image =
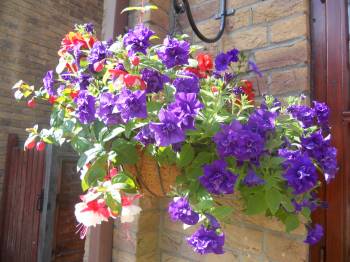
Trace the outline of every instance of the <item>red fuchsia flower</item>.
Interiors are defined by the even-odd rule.
[[[121,223],[130,223],[134,221],[135,217],[136,216],[140,213],[142,209],[137,205],[133,204],[135,200],[136,200],[142,197],[142,195],[138,194],[134,194],[136,195],[126,196],[122,196],[122,209],[120,217],[121,219]]]
[[[36,103],[34,98],[32,98],[27,102],[27,106],[30,108],[35,108],[36,107]]]
[[[198,53],[197,59],[198,63],[198,67],[200,71],[205,72],[209,71],[213,69],[213,61],[210,55],[201,53],[199,55]]]
[[[35,136],[33,137],[29,137],[25,142],[24,147],[26,150],[30,150],[34,148],[36,144],[36,138]]]
[[[44,151],[46,145],[43,141],[39,141],[36,145],[36,150],[39,151]]]
[[[104,199],[100,199],[100,193],[95,193],[90,191],[85,195],[81,196],[82,202],[75,204],[75,214],[77,221],[81,224],[83,228],[82,232],[84,235],[85,230],[84,229],[91,226],[95,226],[102,223],[102,221],[108,221],[109,217],[111,217],[111,212],[106,204]]]
[[[67,51],[72,50],[75,46],[80,45],[82,49],[87,49],[92,47],[96,40],[95,38],[91,36],[90,38],[86,40],[80,33],[74,32],[70,32],[62,39],[61,44],[61,48],[58,52],[59,57],[60,56],[63,56]]]
[[[248,102],[249,100],[251,104],[253,104],[255,99],[255,95],[252,82],[247,80],[243,80],[241,81],[242,85],[241,86],[234,88],[234,92],[236,95],[237,96],[236,103],[238,104],[242,103],[240,101],[240,97],[243,93],[244,94],[247,96]]]
[[[142,80],[140,76],[128,74],[125,74],[123,79],[126,86],[126,87],[131,88],[139,85],[141,90],[145,90],[146,89],[146,85],[144,81]]]
[[[140,62],[140,58],[137,56],[133,56],[135,57],[132,57],[131,61],[132,65],[137,66],[138,66]]]
[[[114,167],[110,169],[108,173],[105,177],[104,180],[107,181],[111,180],[112,178],[118,175],[118,169]]]
[[[50,104],[54,104],[56,101],[57,97],[55,96],[50,96],[48,100],[48,101]]]

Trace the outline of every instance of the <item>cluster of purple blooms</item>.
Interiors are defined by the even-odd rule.
[[[204,214],[209,222],[207,226],[202,224],[196,232],[191,236],[187,238],[188,244],[192,246],[195,252],[202,254],[214,253],[217,254],[223,254],[224,252],[223,248],[225,240],[225,236],[220,230],[221,226],[215,218],[209,214]],[[188,225],[194,225],[198,223],[199,219],[199,214],[194,211],[191,207],[189,203],[187,198],[183,197],[179,198],[175,198],[169,205],[168,211],[170,218],[174,221],[180,221]]]

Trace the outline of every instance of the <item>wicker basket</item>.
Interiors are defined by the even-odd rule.
[[[142,194],[158,197],[163,197],[171,191],[171,187],[175,184],[176,178],[180,173],[180,172],[175,165],[167,165],[160,167],[156,161],[153,158],[143,151],[139,151],[139,162],[135,165],[128,165],[124,168],[129,172],[135,177],[141,188]]]

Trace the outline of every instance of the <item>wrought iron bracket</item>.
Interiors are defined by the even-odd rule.
[[[200,39],[205,42],[209,43],[213,43],[219,40],[222,36],[224,32],[226,24],[226,18],[227,16],[231,16],[235,14],[235,9],[231,9],[227,10],[227,0],[220,0],[220,13],[214,16],[214,19],[219,20],[221,20],[220,27],[220,29],[216,36],[212,38],[208,38],[201,33],[195,23],[191,10],[188,0],[173,0],[173,7],[175,11],[176,14],[186,13],[190,24],[193,30],[198,37]],[[178,3],[181,1],[183,3]]]

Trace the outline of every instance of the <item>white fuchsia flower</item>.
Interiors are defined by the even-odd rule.
[[[139,213],[143,210],[137,205],[133,204],[133,202],[141,197],[140,193],[132,196],[122,196],[122,209],[120,219],[121,217],[121,223],[130,223],[134,221],[135,217],[135,216],[139,215]]]

